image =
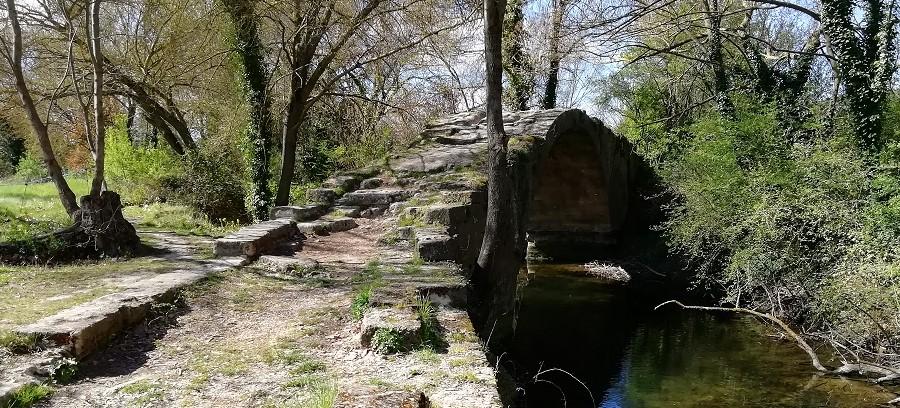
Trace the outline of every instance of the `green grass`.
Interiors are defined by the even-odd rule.
[[[220,237],[238,229],[240,225],[236,223],[229,223],[221,224],[210,222],[206,217],[197,214],[188,207],[169,204],[154,203],[148,205],[124,207],[123,212],[126,217],[137,221],[137,225],[143,229],[162,230],[169,230],[182,235],[202,235]]]
[[[352,301],[351,308],[352,317],[356,320],[361,320],[370,306],[370,301],[373,289],[372,286],[364,286],[358,290]]]
[[[34,404],[49,397],[54,392],[51,388],[45,385],[29,384],[21,388],[13,394],[11,399],[8,403],[7,408],[23,408],[30,407]]]
[[[395,330],[386,328],[380,328],[375,331],[371,341],[373,350],[382,354],[394,354],[403,351],[402,338],[401,334]]]
[[[55,186],[50,182],[37,184],[0,184],[0,242],[27,240],[37,235],[48,233],[71,224],[70,219],[61,204]],[[211,222],[202,215],[198,215],[188,207],[169,204],[155,203],[149,205],[124,207],[123,212],[126,217],[136,221],[137,227],[169,230],[182,234],[221,236],[240,228],[236,223],[220,225]],[[89,193],[89,181],[84,178],[71,178],[67,180],[77,197]]]
[[[61,203],[55,187],[52,183],[42,183],[38,184],[0,184],[0,242],[5,242],[25,240],[37,235],[48,233],[70,224],[70,220]],[[73,178],[68,180],[70,186],[78,197],[89,192],[89,182],[85,179]]]
[[[9,351],[15,354],[21,354],[30,352],[36,350],[39,345],[39,340],[37,336],[33,334],[24,334],[18,333],[8,330],[0,330],[0,347]]]

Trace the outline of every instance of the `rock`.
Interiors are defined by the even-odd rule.
[[[305,274],[315,269],[320,265],[317,261],[310,259],[285,256],[278,256],[266,255],[260,257],[257,261],[256,265],[270,272],[281,274],[292,274],[290,273]]]
[[[400,211],[404,208],[404,202],[394,202],[389,205],[387,212],[392,215],[398,215]]]
[[[486,191],[480,190],[464,190],[462,191],[443,191],[442,194],[444,201],[448,202],[466,204],[481,205],[486,203],[487,197]]]
[[[390,168],[396,172],[411,173],[432,173],[471,165],[477,159],[485,154],[487,147],[487,142],[478,142],[467,145],[439,145],[435,147],[425,148],[410,152],[390,163]]]
[[[334,233],[346,231],[356,228],[358,225],[354,219],[348,217],[344,217],[331,220],[325,220],[326,230],[331,233]]]
[[[363,210],[363,208],[356,206],[337,206],[333,208],[334,211],[339,213],[346,217],[356,218],[361,216],[360,215]]]
[[[404,227],[397,227],[397,235],[399,239],[408,240],[415,238],[416,234],[414,226],[408,226]]]
[[[255,257],[273,249],[283,242],[299,237],[301,232],[294,221],[286,219],[276,219],[248,226],[222,238],[216,239],[214,253],[216,257],[231,256],[238,256]]]
[[[442,204],[429,207],[424,211],[423,219],[425,223],[449,226],[458,225],[463,223],[467,220],[468,214],[468,205],[460,204]]]
[[[305,234],[309,234],[324,235],[328,233],[328,224],[326,221],[319,220],[315,221],[299,223],[297,225],[298,230]]]
[[[387,206],[392,203],[404,200],[410,197],[410,193],[406,190],[393,188],[379,189],[359,190],[348,193],[340,200],[340,204],[344,205],[367,206]]]
[[[385,213],[385,207],[381,206],[376,207],[371,207],[364,210],[360,214],[361,217],[366,218],[375,218],[380,216]]]
[[[351,191],[356,189],[360,185],[360,180],[358,177],[349,175],[339,175],[328,179],[322,183],[323,187],[326,187],[343,190],[345,192]]]
[[[313,189],[307,190],[307,198],[309,201],[314,203],[329,204],[333,203],[339,196],[338,191],[333,188],[317,188]]]
[[[416,230],[416,250],[420,258],[426,261],[434,262],[445,261],[455,261],[458,254],[458,246],[453,238],[445,233],[440,231],[428,230]]]
[[[398,341],[395,345],[399,351],[406,351],[414,349],[421,341],[420,330],[421,325],[415,313],[407,308],[373,308],[366,312],[361,325],[362,327],[360,338],[362,346],[375,349],[373,350],[383,353],[391,350],[385,350],[372,343],[374,334],[380,330],[389,331],[395,335]]]
[[[384,180],[380,178],[370,178],[363,180],[360,184],[360,189],[373,189],[381,187],[384,183]]]
[[[432,406],[426,395],[420,391],[390,391],[371,395],[345,397],[347,400],[340,401],[335,404],[335,408],[428,408]]]
[[[300,222],[313,220],[325,214],[327,207],[321,204],[309,204],[311,205],[297,206],[279,206],[273,208],[270,214],[270,219],[289,219]]]

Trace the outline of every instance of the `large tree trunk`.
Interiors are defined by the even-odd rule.
[[[512,0],[507,3],[506,15],[504,19],[504,29],[503,50],[504,69],[509,79],[511,101],[516,110],[527,110],[530,97],[533,91],[533,74],[531,65],[528,60],[528,56],[525,50],[525,36],[523,4],[525,0]]]
[[[252,2],[244,0],[223,0],[235,29],[237,53],[241,61],[244,72],[244,89],[250,110],[250,116],[248,126],[248,134],[251,144],[251,179],[252,183],[251,204],[253,215],[256,219],[266,219],[271,202],[271,192],[268,186],[269,178],[269,155],[272,136],[271,128],[272,124],[266,92],[266,74],[263,58],[263,47],[258,32],[258,26]]]
[[[727,74],[722,51],[721,12],[718,0],[707,0],[700,3],[705,7],[708,37],[708,57],[712,65],[713,73],[713,90],[718,110],[724,116],[730,118],[734,116],[734,107],[727,93],[729,87]]]
[[[549,58],[549,67],[542,107],[545,109],[551,109],[556,107],[557,99],[557,91],[559,80],[559,73],[561,61],[563,56],[560,51],[560,45],[562,33],[562,24],[568,0],[553,0],[553,7],[551,19],[551,29],[548,54]]]
[[[482,323],[482,333],[495,341],[504,342],[512,332],[514,300],[518,267],[515,248],[515,213],[510,205],[512,185],[507,157],[508,137],[504,130],[502,116],[502,60],[501,56],[503,15],[505,8],[505,0],[485,0],[485,49],[486,71],[486,106],[488,138],[488,203],[484,237],[478,260],[474,279],[485,305],[484,317]]]
[[[95,162],[95,171],[90,194],[93,199],[98,199],[104,186],[105,158],[105,128],[103,106],[103,57],[100,39],[100,24],[99,17],[101,0],[92,0],[90,16],[91,54],[93,70],[93,96],[95,127],[96,136],[94,145],[96,149]]]
[[[22,69],[23,42],[21,28],[19,24],[15,0],[6,0],[8,17],[14,35],[13,44],[13,53],[9,61],[15,81],[15,86],[38,142],[42,154],[42,158],[55,185],[62,205],[70,216],[79,208],[73,192],[66,181],[61,167],[56,159],[49,136],[47,126],[41,119],[26,83]]]

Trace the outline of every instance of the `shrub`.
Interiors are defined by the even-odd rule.
[[[26,182],[35,182],[44,179],[48,177],[48,172],[42,162],[36,159],[29,154],[22,158],[18,164],[15,175],[16,179]]]
[[[115,125],[107,129],[106,139],[106,177],[111,189],[119,191],[127,203],[135,204],[145,204],[155,202],[166,201],[170,192],[165,189],[165,182],[183,172],[181,160],[167,147],[163,145],[134,145],[129,139],[124,117],[120,116],[115,119]]]
[[[174,192],[175,200],[203,214],[215,222],[247,222],[250,218],[245,204],[246,194],[245,184],[241,177],[240,155],[230,149],[218,149],[214,146],[203,146],[195,152],[190,154],[185,160],[182,174],[169,178],[165,184],[167,188]]]

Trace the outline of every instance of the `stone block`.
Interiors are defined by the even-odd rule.
[[[326,221],[318,220],[316,221],[298,223],[297,226],[298,230],[305,234],[324,235],[328,233],[328,224]]]
[[[384,184],[384,180],[380,178],[370,178],[363,180],[360,184],[360,189],[375,189],[380,187]]]
[[[480,190],[457,190],[455,191],[446,191],[442,192],[445,201],[449,202],[478,205],[485,205],[487,200],[487,195],[486,191]]]
[[[359,190],[348,193],[340,200],[340,204],[344,205],[367,206],[387,206],[392,203],[405,200],[410,197],[410,193],[406,190],[393,188],[379,189]]]
[[[442,232],[423,230],[416,230],[416,250],[420,258],[426,261],[434,262],[445,261],[455,261],[458,255],[458,246],[453,237]]]
[[[384,206],[378,206],[374,207],[371,207],[364,210],[359,214],[363,218],[375,218],[380,216],[384,214],[386,210]]]
[[[354,219],[348,217],[344,217],[331,220],[326,220],[325,223],[327,231],[331,233],[334,233],[346,231],[356,228],[358,225]]]
[[[214,255],[218,257],[229,256],[238,256],[255,257],[278,246],[286,241],[300,237],[300,232],[295,221],[286,219],[278,219],[262,222],[248,226],[215,241]]]
[[[309,204],[311,205],[295,206],[282,206],[274,207],[270,213],[270,219],[289,219],[300,222],[313,220],[325,214],[327,207],[321,204]]]
[[[265,255],[258,258],[256,265],[261,268],[274,273],[285,274],[310,271],[316,269],[320,263],[312,259],[292,257],[288,256],[279,256]]]
[[[338,199],[339,195],[337,190],[333,188],[317,188],[313,189],[307,190],[307,198],[310,202],[317,203],[326,204],[330,204],[334,202]]]
[[[355,217],[360,217],[361,212],[365,209],[357,206],[335,206],[332,210],[339,213],[346,217],[357,218]]]
[[[351,191],[357,189],[360,184],[360,178],[356,176],[348,175],[339,175],[330,178],[324,181],[322,185],[325,187],[343,190],[345,192]]]
[[[460,204],[443,204],[439,205],[436,205],[426,208],[423,215],[424,223],[448,226],[454,226],[464,224],[468,217],[468,205]]]
[[[395,333],[400,340],[398,345],[400,350],[412,350],[421,342],[420,329],[421,325],[415,313],[411,310],[407,308],[372,308],[366,312],[362,322],[362,328],[360,338],[361,346],[368,347],[373,347],[372,341],[375,334],[378,330],[388,330]]]

